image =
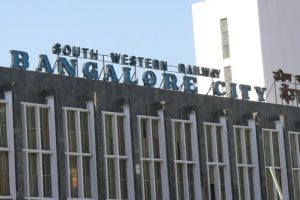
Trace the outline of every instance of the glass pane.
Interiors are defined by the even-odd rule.
[[[229,58],[230,56],[230,54],[229,45],[227,45],[223,44],[222,48],[223,46],[223,58]],[[228,41],[228,37],[228,36],[225,35],[224,37],[226,37]]]
[[[192,154],[192,144],[191,139],[192,141],[191,134],[191,124],[187,123],[185,123],[185,138],[186,142],[185,140],[186,144],[186,156],[187,160],[191,161],[192,159],[193,161]]]
[[[235,137],[236,141],[236,145],[237,157],[237,162],[239,163],[243,163],[242,155],[242,151],[241,138],[241,130],[240,128],[236,128],[235,131],[236,139]]]
[[[154,162],[155,172],[155,178],[156,194],[156,199],[163,199],[162,196],[162,189],[161,174],[161,166],[160,162]]]
[[[222,19],[220,20],[221,32],[224,32],[228,30],[227,18]]]
[[[282,185],[281,176],[281,169],[275,169],[275,171],[276,177],[281,189],[282,189]]]
[[[119,116],[117,117],[118,129],[118,136],[119,142],[118,140],[119,148],[119,155],[126,155],[125,142],[125,138],[124,121],[124,117]]]
[[[246,150],[247,160],[247,164],[252,164],[252,154],[251,150],[252,152],[251,147],[251,133],[249,129],[245,129],[245,138]]]
[[[229,40],[228,29],[227,18],[225,18],[220,20],[221,36],[222,44],[223,54],[223,58],[228,58],[230,57],[229,46]]]
[[[266,161],[265,165],[268,166],[272,166],[271,159],[270,141],[270,136],[269,138],[270,134],[269,131],[263,131],[263,139],[264,151],[265,163]]]
[[[1,103],[0,104],[0,147],[7,147],[7,133],[6,116],[6,109],[5,104]]]
[[[89,141],[89,134],[88,117],[88,113],[86,112],[80,112],[80,120],[81,134],[82,150],[83,153],[88,153],[90,152]]]
[[[209,180],[209,188],[210,200],[216,200],[216,196],[217,188],[215,181],[215,173],[214,166],[208,166]]]
[[[217,147],[216,147],[218,150],[218,162],[223,162],[223,155],[222,140],[222,135],[221,128],[220,126],[216,126],[216,133],[217,143]]]
[[[269,168],[266,168],[266,180],[267,194],[268,200],[274,200],[274,194],[273,187],[274,185],[271,173],[270,174]]]
[[[159,138],[158,124],[158,120],[152,120],[152,127],[153,143],[153,148],[154,158],[160,158],[160,153]]]
[[[298,170],[293,170],[293,177],[294,191],[295,199],[299,198],[300,196],[300,180],[299,182],[300,178],[299,180],[300,176],[300,171]]]
[[[222,200],[226,200],[225,183],[224,167],[222,166],[220,166],[219,169],[220,180],[221,196]]]
[[[36,129],[35,112],[35,107],[32,107],[26,106],[26,116],[27,122],[26,120],[27,130],[27,137],[28,149],[35,149],[37,148],[36,135]]]
[[[28,156],[28,160],[29,182],[29,186],[30,196],[33,197],[38,197],[38,182],[37,165],[37,155],[35,154],[29,153]]]
[[[116,174],[115,167],[115,160],[113,159],[107,159],[107,164],[108,170],[107,168],[108,174],[108,183],[109,195],[108,193],[109,197],[108,198],[110,199],[117,198],[116,193],[116,176],[115,172]]]
[[[273,143],[274,161],[275,166],[280,167],[280,160],[279,149],[278,132],[272,132]]]
[[[240,200],[244,200],[245,198],[245,189],[244,176],[243,167],[238,167],[239,183],[239,184]]]
[[[115,160],[113,159],[107,159],[107,163],[108,179],[108,190],[109,194],[108,192],[109,199],[117,198],[116,185],[116,175]]]
[[[298,136],[296,137],[298,141],[298,147],[296,148],[299,148],[299,153],[300,151],[300,135],[296,135]],[[300,156],[300,155],[297,155],[298,157],[298,161],[300,158],[299,156]],[[299,164],[298,163],[297,167],[300,168]]]
[[[92,198],[91,187],[91,180],[90,157],[82,157],[83,167],[83,179],[84,193],[84,197],[87,198]]]
[[[9,172],[8,154],[7,152],[0,152],[0,196],[10,195]]]
[[[249,185],[250,199],[252,200],[252,199],[254,200],[255,198],[254,187],[253,174],[253,170],[252,168],[248,168],[248,175]]]
[[[208,125],[205,125],[206,131],[207,148],[208,160],[209,162],[213,162],[214,161],[213,158],[212,142],[212,126]]]
[[[105,120],[106,142],[106,150],[108,155],[114,155],[114,146],[113,129],[113,116],[111,115],[105,115]]]
[[[188,180],[189,196],[189,200],[195,200],[194,184],[194,166],[192,164],[188,164],[187,167],[188,176]]]
[[[51,175],[51,155],[45,154],[42,155],[43,174],[43,183],[44,197],[52,197],[52,192]]]
[[[120,160],[120,178],[121,184],[120,182],[121,188],[121,199],[128,199],[128,190],[127,181],[128,183],[127,176],[127,161],[125,160]]]
[[[176,155],[176,160],[181,160],[182,158],[181,153],[182,155],[181,144],[181,123],[179,122],[175,122],[174,126],[175,132],[175,143],[176,153],[175,151]]]
[[[290,134],[290,148],[292,159],[292,166],[293,168],[297,168],[298,167],[297,158],[297,148],[296,144],[297,140],[296,141],[297,135],[294,134]]]
[[[42,108],[40,108],[40,122],[41,140],[41,145],[43,150],[50,150],[50,146],[49,133],[49,124],[48,113],[48,109]]]
[[[279,169],[275,169],[275,172],[276,178],[278,182],[281,189],[282,191],[282,187],[281,174],[281,170]],[[279,195],[277,191],[276,187],[274,187],[276,193],[277,199],[280,199]]]
[[[150,163],[146,161],[144,162],[143,163],[143,169],[144,185],[144,192],[145,200],[152,200],[151,194],[152,194],[151,190],[151,186],[150,169]]]
[[[184,200],[184,186],[183,171],[183,164],[177,164],[177,179],[178,195],[178,200]]]
[[[73,198],[78,198],[79,196],[79,187],[78,176],[78,172],[77,157],[75,156],[69,156],[70,175],[70,196]]]
[[[75,111],[67,111],[67,118],[68,138],[69,152],[77,152],[76,134],[76,130]]]
[[[141,119],[140,124],[141,122],[141,130],[142,146],[142,152],[143,158],[149,158],[149,152],[148,145],[149,143],[148,136],[149,132],[148,134],[149,129],[148,126],[148,122],[147,124],[148,120],[146,119]]]

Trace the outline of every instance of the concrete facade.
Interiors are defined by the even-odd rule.
[[[295,0],[280,1],[280,0],[269,1],[253,0],[244,1],[232,0],[206,0],[192,5],[193,15],[196,61],[198,66],[208,66],[219,67],[223,72],[225,67],[231,66],[232,72],[232,81],[235,83],[241,83],[266,87],[271,92],[267,100],[269,102],[275,102],[274,86],[272,90],[273,78],[272,72],[281,69],[285,72],[295,75],[300,73],[297,67],[300,63],[299,54],[300,41],[298,36],[300,31],[298,18],[299,14],[298,9],[300,6],[300,2]],[[222,46],[220,24],[220,19],[228,18],[228,26],[230,57],[223,60],[222,53]]]
[[[67,199],[67,186],[65,158],[65,149],[62,107],[86,108],[86,100],[94,101],[94,111],[97,167],[98,193],[99,199],[106,199],[105,167],[104,163],[103,128],[101,111],[122,112],[122,104],[129,103],[131,132],[134,183],[135,193],[135,199],[142,199],[142,191],[141,174],[137,173],[135,167],[140,164],[140,146],[138,138],[138,128],[137,115],[157,116],[157,110],[163,110],[166,145],[169,189],[169,199],[176,199],[176,191],[174,165],[174,157],[172,139],[172,128],[171,119],[187,119],[190,112],[195,110],[199,152],[200,174],[202,189],[202,199],[208,199],[207,172],[204,127],[203,122],[220,123],[220,117],[225,117],[227,128],[227,141],[228,139],[232,195],[233,199],[239,199],[237,186],[236,159],[233,128],[234,125],[248,125],[248,120],[255,120],[258,151],[261,191],[261,199],[266,199],[267,194],[265,184],[263,144],[262,129],[276,129],[276,122],[281,121],[284,140],[288,182],[289,199],[293,199],[293,186],[288,131],[300,131],[300,109],[294,107],[247,101],[203,95],[163,90],[138,86],[68,77],[63,75],[55,75],[0,67],[0,80],[1,96],[3,97],[5,91],[11,90],[13,97],[13,121],[15,145],[16,175],[16,191],[17,199],[24,199],[24,192],[23,143],[21,102],[26,102],[44,104],[47,96],[53,96],[55,105],[55,121],[57,150],[59,193],[59,199]],[[163,100],[166,104],[160,105]]]

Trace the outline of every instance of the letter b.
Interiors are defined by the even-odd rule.
[[[11,55],[11,60],[12,62],[11,67],[13,68],[22,69],[27,70],[25,69],[29,68],[29,57],[28,53],[22,51],[12,50],[10,51]]]

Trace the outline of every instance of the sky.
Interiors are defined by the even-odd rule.
[[[1,2],[0,13],[0,66],[9,66],[11,62],[9,50],[20,50],[28,52],[30,56],[30,65],[33,70],[38,65],[38,54],[45,54],[51,57],[51,49],[54,43],[67,44],[82,47],[97,49],[99,53],[108,54],[113,52],[145,57],[168,61],[168,64],[175,65],[181,63],[195,65],[192,12],[192,4],[201,0],[98,0],[47,0],[6,0]]]

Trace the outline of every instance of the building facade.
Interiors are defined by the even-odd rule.
[[[36,72],[0,67],[0,199],[12,200],[19,199],[36,200],[71,199],[129,199],[162,200],[177,199],[181,200],[230,199],[280,199],[280,195],[286,199],[300,199],[300,108],[294,107],[195,94],[117,83]]]
[[[196,63],[200,66],[211,66],[218,67],[224,71],[222,75],[226,82],[244,83],[246,84],[264,86],[271,92],[267,99],[268,102],[275,102],[275,95],[272,72],[281,69],[285,72],[296,75],[300,73],[297,67],[300,63],[300,41],[298,36],[300,31],[298,18],[299,14],[298,9],[300,6],[300,2],[293,0],[282,1],[278,0],[270,1],[257,1],[249,0],[245,1],[231,0],[205,0],[205,1],[193,4],[193,16]]]

